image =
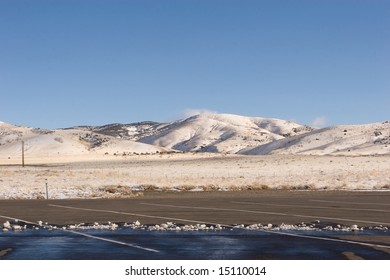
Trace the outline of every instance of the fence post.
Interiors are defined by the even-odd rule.
[[[25,167],[25,160],[24,149],[25,143],[26,142],[22,141],[22,167]]]
[[[46,183],[45,181],[46,189],[46,200],[50,199],[49,198],[48,188],[48,184],[47,179],[45,179]]]

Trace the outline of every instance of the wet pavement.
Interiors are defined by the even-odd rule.
[[[122,228],[116,231],[98,230],[77,231],[87,236],[78,235],[74,233],[60,230],[51,231],[45,230],[31,230],[16,232],[0,233],[0,249],[4,254],[0,259],[11,260],[124,260],[159,260],[180,259],[205,260],[209,259],[226,260],[242,259],[301,260],[334,260],[351,259],[390,260],[390,254],[372,247],[355,244],[274,234],[269,232],[235,229],[216,231],[190,232],[164,232],[126,229]],[[351,233],[307,232],[295,232],[291,231],[285,233],[303,235],[311,237],[338,239]],[[358,234],[368,236],[373,234],[386,236],[390,233],[366,232]],[[93,236],[100,239],[89,238]]]

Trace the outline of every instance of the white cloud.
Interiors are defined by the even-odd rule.
[[[327,117],[323,116],[322,116],[315,118],[312,123],[311,125],[315,127],[320,127],[318,128],[325,127],[327,125],[328,121]]]
[[[299,123],[299,121],[297,119],[291,118],[287,120],[294,123]]]
[[[202,114],[215,114],[218,112],[207,109],[186,109],[185,111],[184,109],[183,116],[186,118],[197,115]]]

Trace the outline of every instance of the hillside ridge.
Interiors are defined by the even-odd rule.
[[[26,145],[26,153],[32,156],[37,155],[51,156],[58,154],[66,155],[111,154],[138,154],[172,152],[199,152],[256,155],[279,154],[336,155],[363,155],[390,154],[390,121],[359,125],[341,125],[318,129],[286,120],[272,118],[250,117],[228,114],[205,113],[174,121],[163,123],[147,121],[125,124],[116,123],[99,126],[77,126],[68,128],[51,130],[12,125],[4,122],[0,122],[0,157],[10,157],[20,154],[21,147],[20,142],[24,141]]]

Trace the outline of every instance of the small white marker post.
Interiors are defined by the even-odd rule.
[[[24,150],[24,146],[25,142],[23,140],[22,142],[22,167],[25,167]]]
[[[50,199],[49,198],[48,189],[48,184],[47,179],[45,179],[46,183],[45,181],[46,189],[46,200]]]

